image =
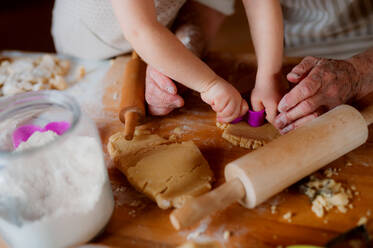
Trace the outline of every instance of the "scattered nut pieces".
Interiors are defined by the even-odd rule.
[[[178,136],[182,135],[183,133],[183,129],[181,127],[177,127],[172,130],[171,131],[172,133]]]
[[[342,184],[337,182],[333,179],[328,178],[324,179],[321,179],[314,176],[310,176],[310,181],[301,186],[302,191],[308,196],[312,203],[312,210],[316,215],[318,217],[324,217],[325,213],[335,207],[342,213],[347,213],[347,207],[352,208],[352,204],[350,202],[353,197],[351,190],[346,187],[342,186]]]
[[[82,79],[83,79],[86,74],[86,71],[84,66],[80,65],[77,69],[76,74],[76,80],[78,81]]]
[[[357,223],[358,226],[363,225],[365,225],[367,222],[367,218],[368,217],[364,216],[362,217],[361,217]]]
[[[277,206],[275,205],[271,205],[271,206],[270,210],[271,208],[271,214],[275,214],[277,211]]]
[[[283,215],[283,219],[287,220],[290,224],[292,221],[292,219],[291,219],[293,215],[292,212],[288,211],[290,212],[288,212]]]
[[[136,217],[136,210],[132,210],[134,209],[131,210],[128,212],[129,216],[133,217],[132,218]]]
[[[24,92],[33,91],[52,89],[62,90],[67,88],[68,85],[64,79],[70,68],[70,62],[67,60],[62,60],[52,55],[44,55],[36,58],[26,57],[4,60],[0,64],[0,96],[8,96]]]
[[[228,127],[229,124],[228,123],[224,123],[216,122],[216,125],[218,128],[223,130]]]
[[[225,131],[222,135],[223,138],[232,144],[236,146],[239,146],[246,149],[254,150],[264,145],[265,143],[264,141],[253,139],[248,139],[244,137],[243,137],[227,134]]]
[[[324,171],[324,175],[329,178],[335,175],[337,176],[338,175],[338,171],[340,171],[336,168],[329,168],[325,170]]]
[[[231,234],[230,231],[226,230],[225,232],[224,230],[223,236],[224,240],[229,240]]]

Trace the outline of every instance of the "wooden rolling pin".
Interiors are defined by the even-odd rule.
[[[128,62],[126,66],[125,71],[120,81],[122,85],[120,107],[119,118],[125,126],[124,131],[125,138],[128,140],[132,140],[135,129],[138,123],[143,122],[145,115],[145,83],[146,65],[136,53],[137,52],[133,52],[131,58]]]
[[[253,208],[301,179],[361,145],[365,143],[368,137],[368,125],[373,123],[373,105],[365,109],[361,113],[353,107],[346,105],[341,105],[301,127],[287,134],[276,139],[255,151],[251,152],[228,164],[225,168],[225,175],[226,183],[212,191],[189,201],[181,208],[173,211],[170,216],[171,223],[178,230],[191,225],[213,212],[223,209],[236,201],[248,208]]]

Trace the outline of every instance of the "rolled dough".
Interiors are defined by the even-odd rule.
[[[172,206],[177,207],[181,207],[187,199],[197,196],[210,190],[213,178],[213,174],[207,162],[204,158],[196,145],[191,141],[180,143],[173,143],[156,135],[145,135],[136,137],[131,141],[125,140],[122,133],[117,133],[109,138],[108,149],[110,156],[117,163],[117,167],[126,175],[128,180],[138,191],[142,192],[155,201],[161,209],[166,209]]]
[[[241,122],[234,124],[224,124],[226,125],[217,124],[218,127],[224,130],[222,136],[226,140],[236,146],[239,146],[247,149],[254,150],[262,146],[272,140],[276,138],[280,135],[278,131],[270,124],[268,123],[259,127],[252,127],[245,122]]]

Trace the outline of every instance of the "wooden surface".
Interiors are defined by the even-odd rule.
[[[330,164],[326,168],[341,168],[339,174],[332,177],[337,181],[356,186],[359,195],[354,196],[353,202],[354,208],[345,214],[332,210],[323,218],[318,218],[311,210],[311,204],[307,197],[299,192],[299,183],[293,186],[252,210],[246,209],[236,203],[227,208],[205,219],[200,223],[190,229],[179,231],[173,229],[169,220],[169,211],[162,210],[144,196],[136,192],[129,184],[125,177],[111,164],[109,171],[116,203],[115,210],[111,220],[102,235],[97,238],[94,243],[118,247],[174,247],[193,236],[198,240],[216,240],[226,247],[274,247],[278,245],[299,244],[310,244],[321,245],[337,235],[348,230],[356,225],[361,216],[365,216],[368,210],[373,211],[373,128],[370,125],[370,136],[367,143],[345,156]],[[175,134],[178,140],[192,140],[196,143],[214,171],[216,180],[214,188],[224,182],[223,168],[227,163],[247,153],[248,151],[230,144],[221,138],[221,131],[215,125],[215,115],[206,104],[202,103],[198,95],[188,92],[184,96],[187,105],[165,117],[149,117],[146,124],[153,132],[165,137],[172,135],[174,129],[178,127],[182,130],[181,134]],[[255,77],[255,64],[252,56],[246,55],[239,56],[219,55],[210,55],[207,61],[220,75],[232,82],[244,93],[251,88]],[[98,124],[105,149],[108,137],[114,133],[123,130],[123,124],[118,121],[99,120]],[[289,211],[294,214],[291,224],[281,217]],[[287,72],[297,60],[288,60],[283,70]],[[111,111],[115,111],[117,107],[113,101],[104,102]],[[277,204],[277,214],[271,214],[270,204]],[[372,216],[368,220],[368,230],[373,234]],[[226,230],[232,233],[227,241],[223,237]],[[116,87],[108,86],[111,95]],[[352,162],[352,166],[346,166],[347,161]]]

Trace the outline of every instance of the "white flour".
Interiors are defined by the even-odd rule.
[[[111,215],[113,208],[113,201],[110,184],[108,180],[100,145],[94,138],[85,136],[71,136],[59,143],[52,144],[43,151],[21,159],[15,160],[0,170],[0,232],[11,247],[45,248],[56,247],[65,247],[86,242],[94,237],[104,227]],[[40,146],[53,140],[58,135],[49,131],[42,133],[36,132],[29,138],[27,142],[21,143],[17,150],[23,150],[31,147]]]

